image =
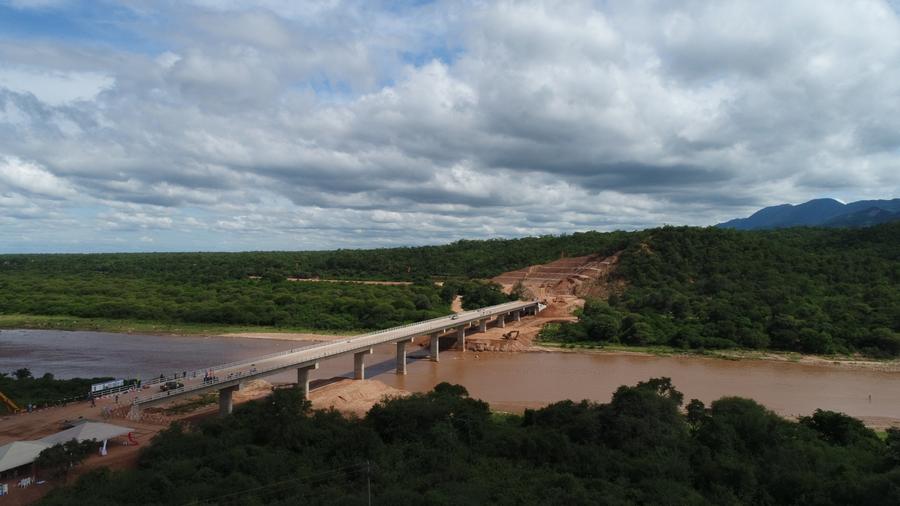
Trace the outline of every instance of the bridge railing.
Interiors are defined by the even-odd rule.
[[[149,386],[153,385],[181,379],[187,377],[195,378],[206,373],[211,370],[218,370],[232,368],[247,363],[249,359],[243,359],[228,363],[186,371],[186,375],[163,375],[154,377],[146,380],[142,380],[141,384]],[[314,345],[308,345],[304,347],[290,349],[254,357],[250,360],[257,360],[261,361],[281,356],[299,352],[306,348],[316,346]]]
[[[302,363],[310,362],[347,352],[360,348],[360,341],[351,340],[351,342],[337,343],[332,343],[307,350],[306,356],[299,357],[290,363],[282,363],[262,368],[252,368],[246,373],[242,370],[224,377],[214,376],[209,380],[195,385],[186,385],[182,387],[146,396],[137,396],[133,402],[140,404],[167,397],[175,396],[207,388],[212,385],[247,378],[263,376],[272,371],[293,367]],[[304,353],[303,349],[294,353]]]
[[[191,373],[198,372],[206,375],[208,371],[219,372],[232,368],[283,356],[293,354],[304,354],[291,363],[283,363],[264,368],[252,368],[245,374],[243,370],[232,373],[224,379],[214,375],[211,379],[196,385],[187,385],[174,389],[145,396],[135,396],[134,404],[140,404],[167,397],[177,396],[224,382],[233,381],[237,379],[264,376],[271,371],[289,368],[302,363],[315,361],[348,352],[367,346],[372,346],[386,342],[374,339],[386,333],[445,320],[449,317],[444,316],[347,338],[346,341],[283,351],[254,358],[196,370]],[[501,306],[510,306],[512,311],[532,305],[537,301],[529,302],[512,302],[486,308],[484,312],[477,310],[468,311],[470,317],[460,318],[456,323],[478,320],[484,313],[498,314],[507,310]],[[159,379],[155,385],[164,381]],[[433,327],[422,331],[434,330]]]

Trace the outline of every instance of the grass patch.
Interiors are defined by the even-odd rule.
[[[676,354],[689,353],[697,353],[699,350],[684,350],[667,346],[631,346],[619,344],[606,343],[602,343],[594,341],[573,341],[569,342],[565,341],[539,340],[537,344],[550,347],[556,347],[564,349],[589,350],[621,351],[645,353],[662,356],[668,356]]]
[[[215,404],[218,400],[218,393],[204,393],[198,397],[177,405],[164,409],[162,412],[167,415],[178,415],[187,413],[211,404]]]
[[[522,416],[513,413],[501,411],[491,411],[490,416],[491,421],[498,424],[505,425],[517,425],[521,423]]]
[[[350,335],[367,332],[365,330],[353,331],[327,331],[319,329],[217,324],[189,323],[175,323],[120,319],[85,318],[66,316],[9,314],[0,316],[0,329],[38,329],[95,331],[129,333],[192,335],[218,335],[231,333],[250,332],[289,333],[295,332],[310,333],[325,333],[337,335]]]

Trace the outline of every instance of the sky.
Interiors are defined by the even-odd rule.
[[[749,214],[762,206],[827,197],[846,201],[900,197],[900,4],[873,0],[562,1],[192,0],[0,0],[0,252],[217,251],[361,248],[445,243],[457,240],[648,228],[665,224],[705,226]]]

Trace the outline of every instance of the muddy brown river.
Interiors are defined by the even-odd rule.
[[[818,408],[839,411],[874,422],[900,421],[900,377],[899,373],[760,360],[733,361],[698,357],[666,357],[600,354],[556,353],[486,353],[442,351],[440,364],[427,360],[422,350],[411,353],[407,376],[397,376],[393,371],[393,346],[377,346],[367,365],[367,376],[409,391],[425,391],[442,381],[463,384],[473,396],[487,401],[496,409],[516,412],[564,399],[607,401],[618,386],[661,376],[671,377],[676,387],[685,394],[685,399],[697,398],[707,403],[720,397],[732,395],[752,398],[784,416],[806,415]],[[0,372],[28,366],[37,376],[48,371],[61,378],[80,376],[149,377],[167,371],[189,370],[311,344],[303,342],[219,337],[149,336],[88,332],[5,330],[0,331]],[[312,379],[352,375],[351,356],[324,361]],[[281,374],[268,379],[272,381],[295,381],[294,374]]]

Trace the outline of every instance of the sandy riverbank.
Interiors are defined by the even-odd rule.
[[[755,360],[760,361],[785,362],[846,369],[854,369],[884,372],[895,372],[900,373],[900,359],[886,360],[876,360],[863,357],[831,357],[811,355],[805,355],[789,352],[734,350],[718,350],[714,352],[705,352],[665,348],[645,350],[639,348],[631,350],[622,348],[584,347],[568,347],[556,344],[545,344],[537,343],[522,351],[535,352],[544,352],[615,355],[624,356],[656,356],[679,357],[733,361],[737,360],[748,361]]]
[[[222,337],[245,338],[250,339],[261,339],[276,340],[297,341],[326,342],[340,340],[346,340],[348,336],[344,335],[323,334],[313,333],[271,332],[239,332],[237,333],[228,333],[218,335]]]

